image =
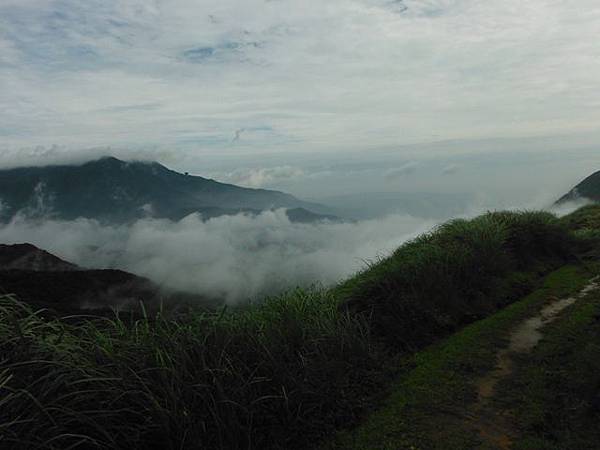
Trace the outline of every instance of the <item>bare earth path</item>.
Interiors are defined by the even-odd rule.
[[[468,426],[476,431],[481,438],[486,448],[503,449],[510,449],[514,440],[517,436],[516,428],[509,411],[498,410],[492,401],[496,392],[496,387],[499,382],[511,376],[515,368],[515,355],[530,353],[543,337],[543,327],[555,320],[560,312],[588,294],[592,290],[600,288],[599,277],[595,277],[581,292],[574,296],[561,299],[555,298],[536,315],[522,322],[511,332],[509,345],[497,353],[497,364],[494,369],[477,380],[476,384],[478,395],[477,401],[469,408],[467,415]]]

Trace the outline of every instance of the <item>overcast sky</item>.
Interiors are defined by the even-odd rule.
[[[57,145],[75,148],[99,146],[148,147],[201,154],[252,154],[258,152],[345,151],[446,140],[583,134],[598,131],[600,122],[600,44],[600,3],[596,0],[216,0],[4,0],[0,1],[0,137],[3,150]]]
[[[446,217],[508,207],[546,208],[590,172],[600,169],[600,1],[591,0],[0,0],[0,169],[21,165],[78,162],[103,155],[156,160],[174,169],[245,186],[275,188],[335,207],[362,221],[352,224],[291,225],[280,211],[255,217],[225,217],[202,223],[192,216],[178,224],[142,221],[131,228],[101,228],[93,222],[14,224],[0,229],[4,242],[33,242],[83,265],[119,267],[192,289],[223,291],[234,300],[241,295],[234,288],[259,293],[279,278],[285,286],[306,281],[334,282],[364,265],[363,258],[373,258]],[[115,244],[125,252],[119,262],[110,262]],[[267,242],[259,255],[247,242]],[[217,280],[211,268],[227,275]]]

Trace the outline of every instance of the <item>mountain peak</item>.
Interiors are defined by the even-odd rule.
[[[86,162],[83,166],[92,167],[98,167],[119,169],[134,164],[141,164],[138,162],[134,162],[124,161],[113,156],[104,156],[98,159]]]
[[[597,171],[583,180],[560,199],[557,203],[563,203],[567,201],[579,200],[580,199],[585,199],[597,202],[600,202],[600,171]]]
[[[119,163],[123,163],[125,162],[113,156],[109,155],[106,156],[104,156],[98,159],[98,161],[103,162]]]
[[[212,217],[248,210],[264,211],[279,208],[300,208],[320,212],[319,205],[306,203],[282,192],[259,189],[250,189],[222,183],[197,176],[188,176],[171,170],[157,162],[137,161],[124,161],[112,156],[106,156],[79,166],[50,166],[30,168],[0,170],[0,200],[3,207],[0,213],[1,221],[8,221],[20,213],[28,217],[51,217],[70,221],[81,217],[99,220],[104,223],[126,223],[150,216],[178,220],[192,213],[198,213]],[[299,214],[304,220],[308,220],[306,214]]]
[[[84,165],[106,165],[110,166],[111,165],[118,166],[126,164],[126,162],[119,159],[113,156],[104,156],[97,159],[86,162]]]

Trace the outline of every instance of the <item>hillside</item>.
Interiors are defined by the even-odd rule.
[[[113,308],[131,312],[139,307],[139,302],[143,301],[147,309],[152,311],[159,307],[162,301],[167,302],[167,309],[172,310],[183,307],[190,302],[201,303],[205,305],[216,304],[216,300],[206,298],[195,295],[163,290],[148,279],[124,271],[109,269],[97,270],[80,268],[30,244],[17,244],[15,245],[0,245],[0,292],[15,294],[19,299],[36,308],[47,309],[59,314],[78,314],[92,311],[96,314],[113,315]]]
[[[600,171],[598,171],[588,177],[578,184],[566,194],[558,200],[558,204],[570,201],[582,199],[587,199],[596,202],[600,202]]]
[[[16,270],[47,271],[51,272],[60,271],[71,271],[78,270],[78,267],[30,244],[20,244],[8,245],[0,244],[0,270]]]
[[[0,389],[3,396],[0,418],[6,444],[15,450],[35,446],[48,448],[153,449],[175,448],[256,449],[316,448],[319,441],[324,447],[367,449],[449,448],[459,449],[480,448],[487,422],[471,423],[472,411],[487,411],[492,415],[509,409],[478,402],[477,380],[487,380],[511,336],[511,328],[538,316],[541,310],[559,299],[582,298],[580,292],[597,272],[598,233],[588,229],[572,229],[569,221],[544,212],[490,213],[471,220],[454,220],[398,248],[392,255],[332,289],[294,290],[255,304],[212,312],[193,310],[176,318],[161,310],[132,321],[96,319],[75,322],[40,316],[10,295],[0,298]],[[587,426],[598,423],[584,395],[595,386],[598,370],[582,365],[571,405]],[[523,411],[532,427],[505,431],[532,440],[541,428]],[[559,433],[563,417],[548,404],[535,400],[545,413],[559,421],[549,427]],[[561,342],[560,348],[582,347],[588,329],[582,327],[575,343]],[[563,428],[563,448],[593,448],[573,444],[573,437]],[[520,380],[515,366],[496,388]],[[584,301],[586,327],[592,327],[595,310]],[[567,351],[551,367],[573,363]],[[566,395],[563,389],[550,386],[550,395]],[[563,326],[563,316],[556,313],[556,326]],[[546,371],[536,380],[546,383]],[[597,355],[593,347],[586,354]]]
[[[0,285],[4,291],[18,295],[20,299],[37,308],[47,308],[62,314],[77,314],[94,309],[97,313],[101,310],[109,311],[114,308],[127,310],[138,306],[138,302],[143,298],[150,308],[159,302],[160,294],[159,288],[148,280],[123,271],[115,270],[87,270],[58,272],[30,270],[0,270]]]
[[[8,221],[18,213],[31,217],[42,216],[70,220],[80,217],[90,218],[110,223],[122,223],[145,217],[169,218],[176,221],[193,212],[203,213],[207,218],[241,212],[255,213],[276,208],[303,208],[313,213],[313,220],[321,219],[318,213],[326,212],[326,208],[320,205],[304,202],[288,194],[276,191],[244,188],[200,177],[175,172],[155,162],[125,162],[112,157],[107,157],[77,166],[52,166],[19,168],[0,171],[0,220]]]

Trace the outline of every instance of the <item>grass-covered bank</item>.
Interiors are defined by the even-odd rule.
[[[79,322],[47,320],[8,296],[1,299],[0,306],[0,443],[14,449],[36,447],[61,449],[81,445],[85,448],[261,448],[270,447],[287,448],[306,441],[302,436],[313,437],[340,421],[353,421],[353,415],[371,389],[368,379],[376,383],[380,376],[382,359],[375,348],[371,348],[368,327],[358,319],[338,313],[333,300],[328,293],[296,291],[278,299],[267,300],[262,306],[231,314],[214,315],[196,314],[175,322],[161,317],[136,321],[132,326],[117,319]]]
[[[373,402],[396,367],[392,361],[441,338],[474,321],[491,314],[535,288],[542,274],[570,260],[576,239],[564,222],[547,213],[490,213],[475,219],[453,221],[401,247],[392,255],[330,291],[296,291],[241,309],[211,313],[192,313],[177,320],[159,316],[129,322],[118,320],[53,320],[42,317],[9,296],[1,298],[0,315],[0,443],[11,448],[271,448],[313,447],[316,440],[335,428],[352,425]]]
[[[520,436],[514,446],[515,450],[592,450],[600,448],[600,291],[596,290],[577,302],[556,321],[545,329],[544,338],[532,353],[519,361],[518,369],[514,376],[501,385],[497,397],[498,408],[512,411],[516,422],[519,426]]]
[[[408,360],[405,373],[400,375],[384,405],[355,430],[340,432],[322,447],[327,449],[382,450],[420,449],[425,450],[463,450],[480,448],[481,441],[476,431],[468,426],[465,420],[469,414],[469,405],[473,403],[477,396],[475,381],[480,374],[493,368],[496,363],[496,352],[505,345],[512,327],[536,311],[551,298],[569,296],[580,290],[597,271],[596,267],[565,266],[547,276],[542,287],[518,302],[487,318],[470,325],[439,343],[417,353]]]
[[[582,207],[560,219],[561,223],[571,229],[576,231],[595,230],[600,230],[600,205],[596,204],[591,204]]]
[[[566,226],[549,213],[539,212],[498,212],[486,214],[471,220],[454,220],[400,247],[388,258],[373,265],[338,287],[338,292],[348,310],[369,315],[374,333],[389,345],[402,349],[415,349],[435,340],[508,304],[530,291],[538,275],[563,264],[572,257],[575,239],[570,235]]]

